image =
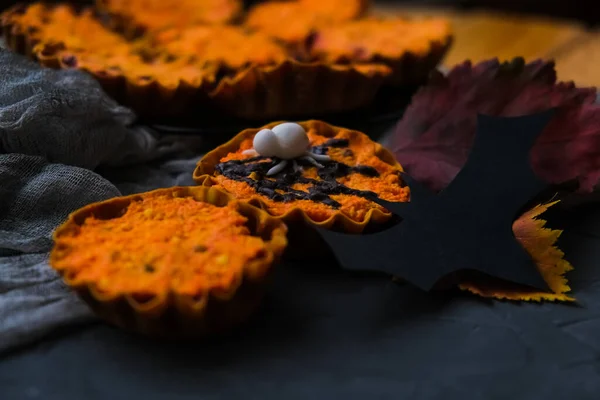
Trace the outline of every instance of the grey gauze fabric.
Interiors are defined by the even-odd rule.
[[[59,71],[42,68],[22,57],[5,50],[0,50],[0,352],[34,341],[57,328],[93,319],[92,314],[69,290],[46,262],[52,244],[51,233],[71,212],[84,205],[111,197],[180,184],[191,184],[191,173],[197,158],[192,152],[198,143],[198,138],[184,139],[175,136],[163,137],[146,128],[133,126],[135,115],[106,96],[97,82],[85,73],[76,71]],[[113,183],[92,170],[102,171]]]
[[[86,73],[74,70],[57,71],[40,67],[36,64],[7,50],[0,49],[0,153],[17,153],[42,156],[50,161],[93,169],[100,165],[124,165],[152,159],[181,150],[188,149],[187,143],[174,136],[163,138],[143,127],[131,128],[136,116],[132,111],[119,105],[105,94],[98,83]]]
[[[91,318],[89,311],[63,284],[56,274],[47,264],[47,254],[51,247],[51,234],[55,227],[63,221],[70,212],[91,202],[106,199],[120,194],[117,188],[109,182],[91,171],[61,164],[50,164],[44,158],[15,154],[0,155],[0,351],[37,338],[59,326],[69,323],[74,323]]]

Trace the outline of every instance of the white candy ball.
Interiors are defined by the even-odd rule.
[[[310,144],[306,131],[298,124],[294,123],[282,123],[271,129],[277,137],[280,149],[278,156],[283,159],[293,159],[302,156],[307,151]]]
[[[263,129],[257,133],[254,137],[253,142],[253,147],[256,152],[262,156],[267,157],[279,157],[278,153],[280,153],[281,149],[278,142],[278,138],[272,130],[268,129]]]

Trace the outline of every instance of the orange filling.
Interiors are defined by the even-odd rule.
[[[246,26],[263,32],[273,37],[289,43],[298,43],[304,41],[316,28],[350,20],[361,16],[366,8],[366,2],[362,0],[342,0],[338,1],[318,0],[302,0],[287,2],[267,2],[253,7],[249,12],[245,21]]]
[[[132,201],[122,216],[109,219],[87,218],[79,228],[68,235],[61,236],[55,268],[63,271],[68,276],[76,276],[77,281],[94,284],[102,291],[113,293],[158,295],[170,292],[192,296],[201,295],[212,289],[228,289],[240,275],[249,261],[265,255],[266,247],[261,238],[252,236],[246,225],[247,219],[237,212],[234,205],[219,207],[187,197],[171,197],[163,195],[147,196],[140,201]]]
[[[322,15],[328,15],[331,21],[347,21],[362,17],[366,12],[370,4],[370,0],[299,0],[299,2],[304,9],[307,9],[314,13]]]
[[[179,28],[201,24],[224,24],[234,19],[242,10],[242,2],[237,0],[122,0],[98,0],[102,7],[110,13],[118,15],[131,21],[135,25],[148,30],[159,30],[167,28]]]
[[[74,51],[89,52],[100,54],[127,54],[130,50],[129,44],[118,35],[107,30],[94,18],[92,12],[88,9],[77,15],[71,7],[67,5],[48,6],[41,4],[33,4],[25,10],[23,14],[13,14],[11,19],[15,23],[24,27],[33,38],[42,39],[46,42],[60,42],[66,47]]]
[[[433,42],[443,43],[447,41],[450,36],[450,26],[446,20],[440,19],[408,20],[399,18],[387,19],[366,18],[362,20],[354,21],[340,25],[327,27],[319,30],[311,48],[311,55],[330,62],[345,60],[360,61],[372,61],[377,57],[389,59],[397,59],[406,53],[421,55],[430,53]]]
[[[168,60],[157,58],[146,62],[141,54],[144,42],[129,42],[119,35],[105,28],[95,19],[91,10],[87,9],[78,14],[70,7],[64,5],[53,7],[36,4],[28,7],[24,14],[12,16],[13,22],[26,28],[30,26],[31,37],[41,41],[34,49],[41,59],[45,56],[57,57],[63,66],[84,69],[98,75],[123,75],[132,80],[156,80],[164,87],[176,87],[181,80],[197,87],[206,80],[214,80],[213,71],[185,60]]]
[[[312,147],[320,145],[332,138],[349,139],[349,146],[345,148],[330,148],[328,154],[332,159],[350,166],[366,165],[375,168],[380,176],[372,178],[355,172],[345,177],[337,178],[337,182],[354,189],[373,191],[383,200],[398,202],[407,202],[409,197],[409,188],[401,185],[398,168],[383,161],[376,154],[376,144],[365,135],[359,132],[341,129],[333,136],[324,136],[319,134],[313,126],[306,130]],[[280,216],[295,208],[301,208],[313,221],[324,221],[339,211],[358,223],[364,221],[369,210],[376,209],[384,211],[383,207],[362,197],[351,195],[338,194],[329,196],[342,205],[338,210],[325,204],[308,200],[296,200],[288,202],[282,202],[274,201],[265,196],[259,195],[248,183],[231,180],[219,174],[215,178],[218,186],[231,193],[237,198],[247,200],[258,196],[265,203],[270,214]],[[250,158],[252,156],[241,154],[246,150],[252,148],[252,138],[243,141],[239,149],[220,159],[220,162]],[[315,167],[304,167],[303,176],[314,179],[319,180]],[[307,191],[308,184],[293,184],[292,189]],[[344,151],[348,149],[352,152]]]
[[[172,29],[158,33],[155,37],[155,43],[171,55],[178,57],[184,57],[201,58],[204,62],[224,65],[230,68],[240,68],[249,64],[266,65],[280,62],[288,58],[285,49],[274,42],[267,35],[260,33],[249,33],[238,27],[230,26],[198,26],[186,29]]]

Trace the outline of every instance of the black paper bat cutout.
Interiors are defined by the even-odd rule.
[[[340,233],[316,228],[327,243],[342,266],[347,269],[383,271],[404,279],[424,290],[430,290],[444,277],[461,270],[475,270],[495,277],[544,290],[549,290],[526,250],[517,242],[512,230],[512,225],[522,207],[548,186],[536,176],[530,166],[529,152],[535,141],[555,113],[553,109],[536,115],[508,118],[478,115],[478,128],[468,160],[454,180],[440,194],[434,194],[404,174],[404,178],[411,191],[411,199],[409,203],[389,202],[378,199],[373,200],[400,217],[402,221],[388,229],[377,233],[357,235]]]

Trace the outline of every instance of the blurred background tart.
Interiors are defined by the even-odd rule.
[[[37,3],[28,7],[16,8],[2,15],[2,28],[9,47],[36,60],[44,66],[54,68],[79,69],[91,74],[99,81],[107,93],[122,103],[131,107],[142,116],[156,112],[177,114],[190,109],[191,104],[197,105],[214,85],[217,71],[214,67],[189,60],[170,58],[165,54],[156,53],[150,54],[143,41],[129,41],[115,32],[108,29],[96,18],[94,9],[89,8],[77,9],[68,5],[46,5]]]
[[[254,6],[244,16],[240,2],[230,0],[212,0],[207,2],[138,0],[100,0],[95,7],[74,8],[64,4],[46,5],[38,3],[13,7],[1,14],[2,32],[9,48],[33,58],[46,67],[79,69],[92,74],[113,98],[132,109],[142,118],[152,122],[174,118],[203,120],[233,117],[245,121],[262,121],[330,115],[368,108],[387,86],[400,84],[411,87],[422,84],[441,60],[452,42],[449,26],[442,20],[406,20],[398,18],[382,21],[368,16],[368,4],[365,0],[329,1],[302,0],[283,2],[265,2]]]

